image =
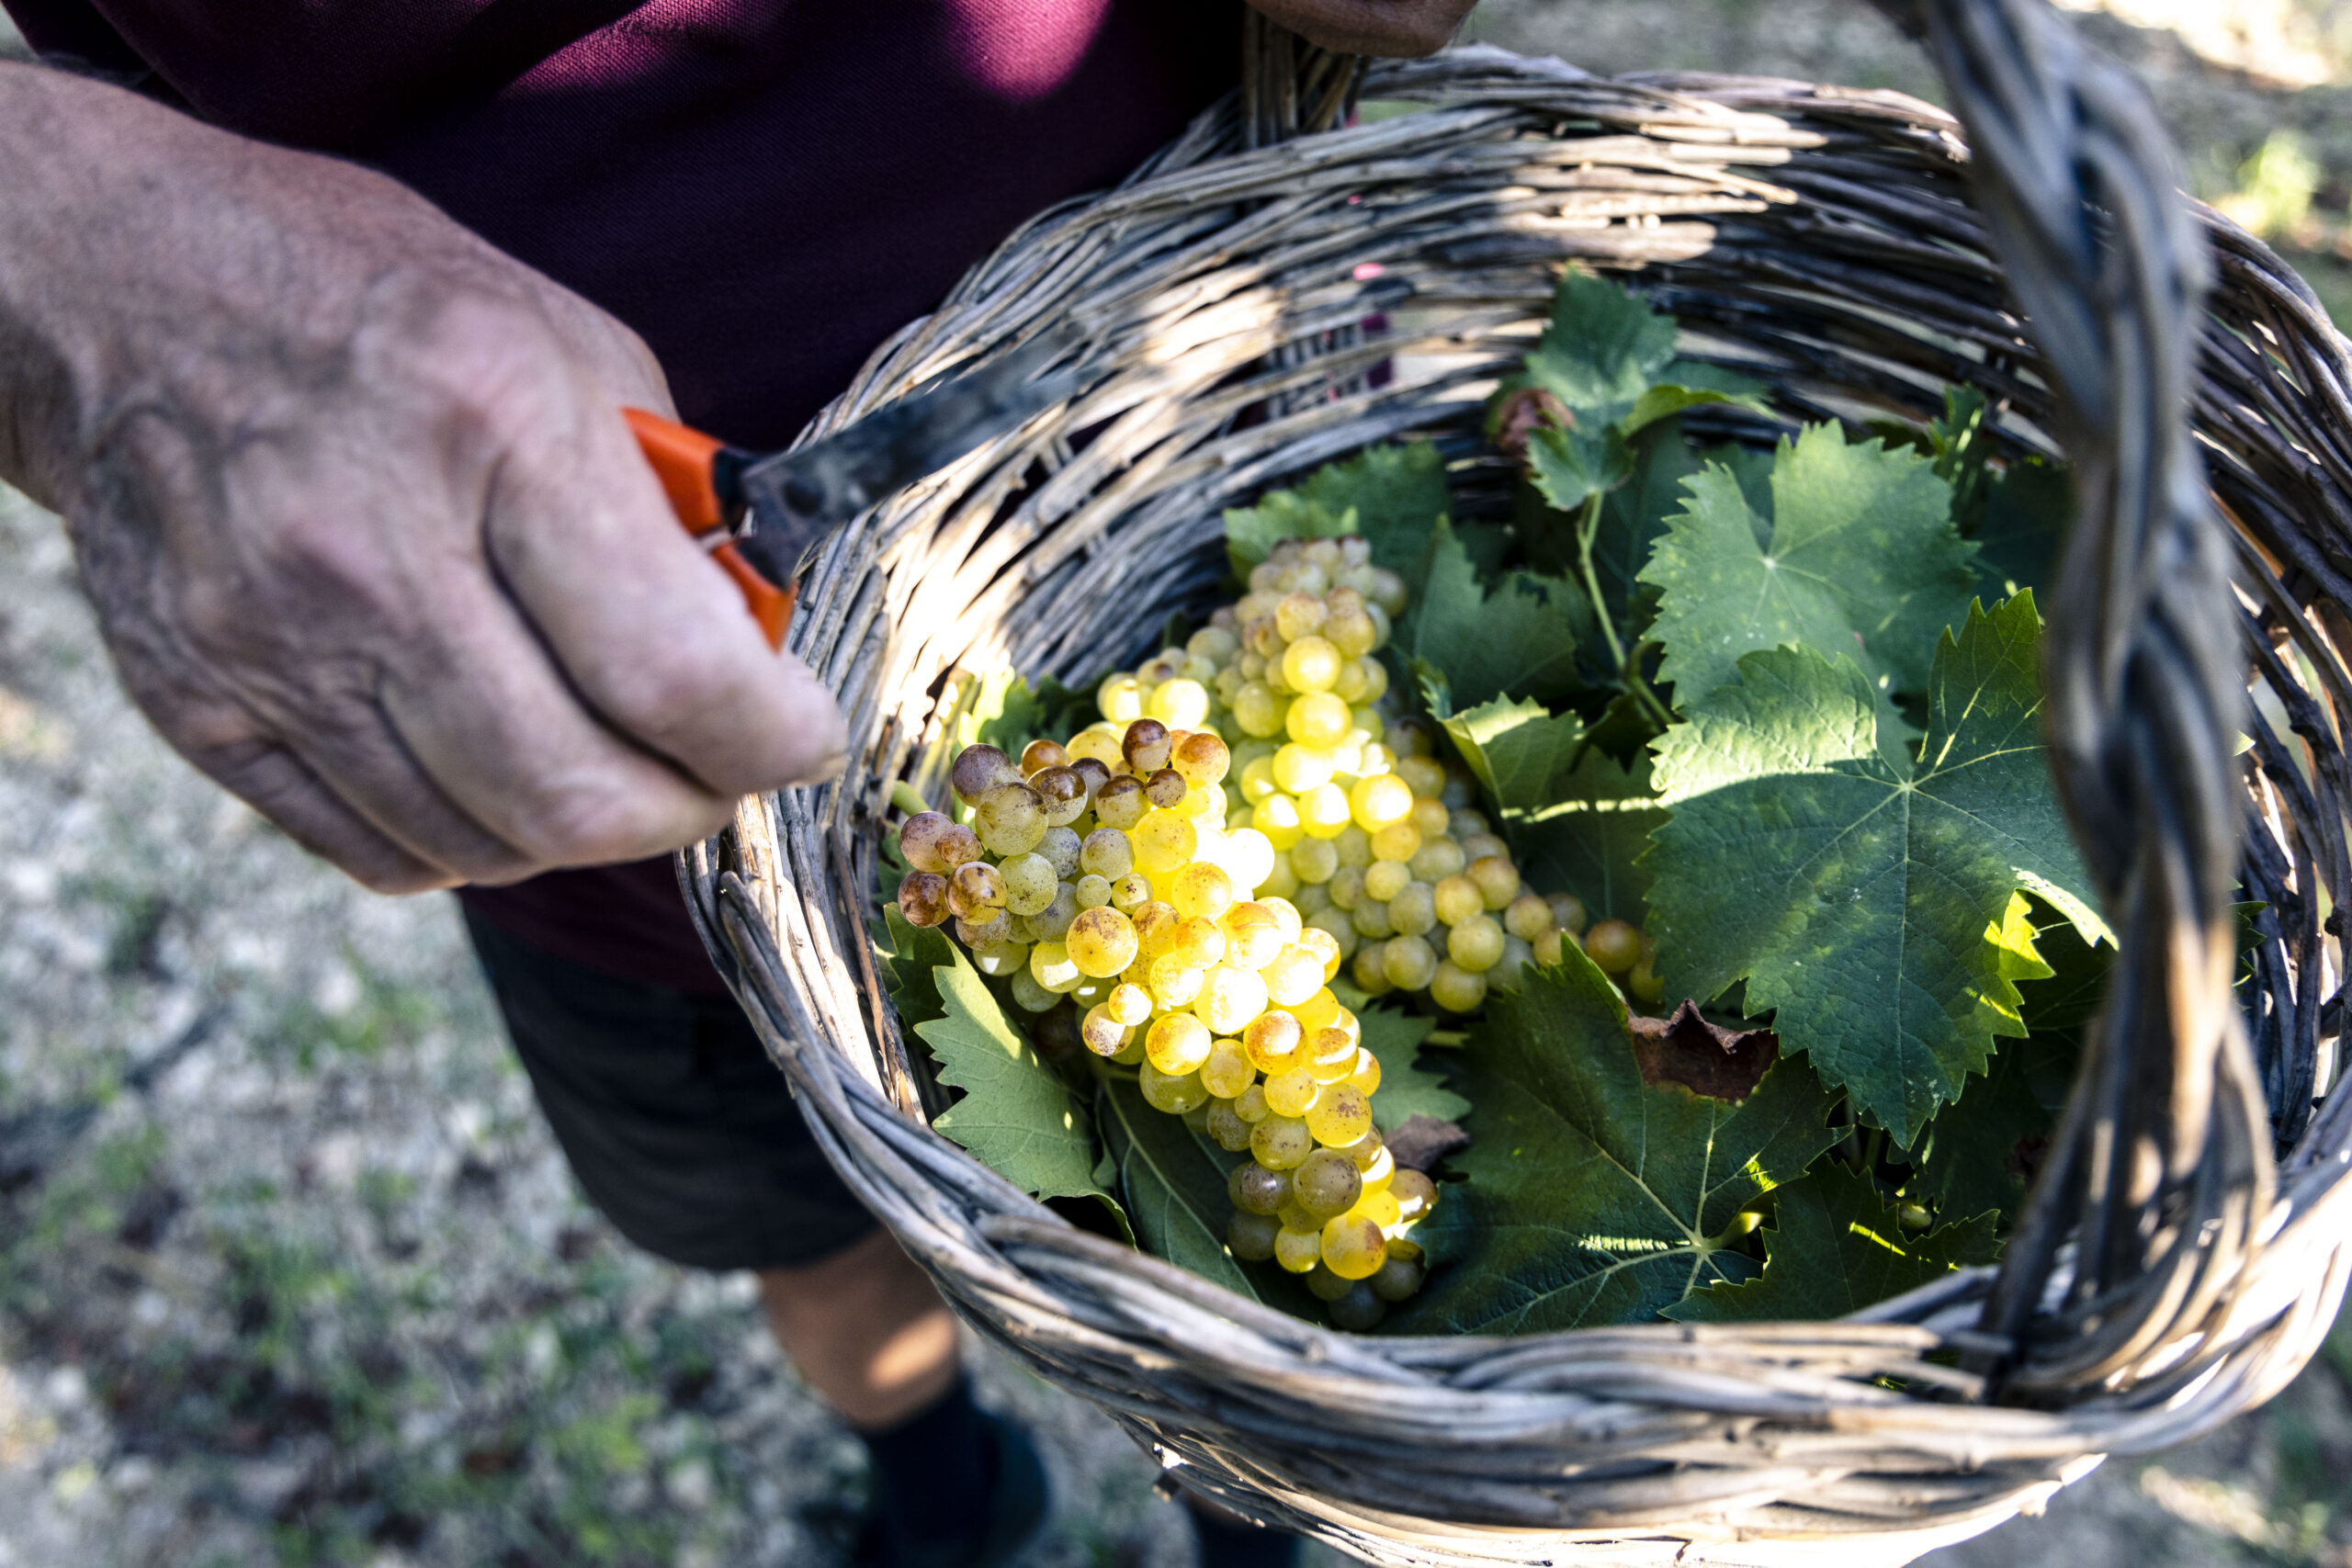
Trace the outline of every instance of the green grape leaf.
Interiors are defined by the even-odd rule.
[[[2055,1121],[2055,1108],[2044,1100],[2053,1082],[2062,1093],[2078,1051],[2073,1039],[2039,1033],[2007,1043],[1996,1054],[1984,1078],[1971,1080],[1958,1101],[1943,1110],[1926,1129],[1918,1166],[1905,1190],[1905,1197],[1931,1204],[1939,1219],[1994,1214],[2004,1225],[2015,1216]]]
[[[944,1017],[946,1011],[933,971],[941,967],[953,967],[958,957],[956,948],[942,928],[915,928],[892,903],[883,905],[880,947],[882,976],[902,1023],[908,1027]]]
[[[2055,798],[2039,740],[2038,620],[2030,595],[2021,594],[1989,614],[1973,605],[1957,639],[1947,632],[1931,670],[1929,730],[1919,763],[1891,761],[1881,750],[1875,692],[1853,661],[1798,647],[1749,654],[1739,661],[1737,682],[1698,700],[1657,744],[1657,780],[1672,818],[1652,833],[1649,931],[1657,939],[1669,994],[1709,1000],[1744,979],[1747,1012],[1772,1010],[1784,1052],[1807,1054],[1826,1084],[1848,1090],[1855,1110],[1908,1148],[1923,1125],[1991,1060],[1994,1037],[2023,1035],[2018,980],[2045,975],[2029,923],[2013,918],[2012,895],[2024,889],[2052,904],[2088,937],[2108,937]]]
[[[1593,919],[1620,919],[1640,926],[1646,923],[1645,901],[1651,885],[1651,870],[1639,859],[1648,848],[1652,833],[1669,819],[1654,792],[1650,757],[1638,754],[1630,767],[1621,763],[1596,745],[1587,749],[1571,771],[1557,782],[1552,804],[1506,826],[1526,886],[1541,892],[1570,892],[1583,902]]]
[[[1417,1113],[1442,1122],[1459,1122],[1469,1110],[1469,1102],[1449,1087],[1444,1075],[1419,1065],[1420,1051],[1436,1024],[1432,1019],[1385,1007],[1368,1006],[1353,1008],[1363,1030],[1361,1044],[1381,1062],[1381,1085],[1372,1102],[1375,1122],[1384,1134],[1391,1132]]]
[[[1352,458],[1323,465],[1295,489],[1267,493],[1254,507],[1229,509],[1225,515],[1228,555],[1238,576],[1267,558],[1272,546],[1283,538],[1335,537],[1357,533],[1368,540],[1375,563],[1409,576],[1422,560],[1430,527],[1453,509],[1442,456],[1431,443],[1424,440],[1372,446]]]
[[[1225,1231],[1231,1213],[1223,1153],[1205,1144],[1177,1117],[1152,1109],[1142,1098],[1132,1077],[1114,1073],[1104,1077],[1096,1100],[1107,1160],[1144,1249],[1256,1300],[1260,1294],[1238,1260],[1226,1248]]]
[[[1581,429],[1546,428],[1534,432],[1528,442],[1527,458],[1533,484],[1550,506],[1565,513],[1582,508],[1592,493],[1616,491],[1635,475],[1634,455],[1623,437],[1613,428],[1602,427],[1597,436]]]
[[[1623,436],[1692,407],[1709,403],[1730,403],[1762,410],[1761,387],[1735,372],[1676,356],[1677,323],[1621,286],[1589,273],[1570,270],[1555,290],[1552,317],[1521,373],[1509,378],[1498,393],[1497,405],[1521,386],[1538,386],[1556,396],[1575,418],[1577,428],[1591,434],[1614,425]]]
[[[1868,1179],[1835,1161],[1826,1161],[1811,1175],[1779,1190],[1773,1224],[1763,1231],[1768,1258],[1761,1274],[1745,1281],[1712,1285],[1663,1310],[1666,1316],[1682,1322],[1819,1321],[1842,1317],[1928,1283],[1959,1267],[1993,1262],[1997,1254],[1993,1214],[1983,1213],[1915,1237],[1906,1235]]]
[[[1432,686],[1425,689],[1432,709],[1498,814],[1507,820],[1545,808],[1559,796],[1559,783],[1568,773],[1585,739],[1585,724],[1574,712],[1554,716],[1540,704],[1499,696],[1459,714],[1451,710],[1449,687]]]
[[[960,952],[951,950],[952,964],[933,968],[943,1015],[913,1025],[939,1064],[938,1082],[963,1090],[963,1098],[934,1119],[933,1127],[1016,1185],[1038,1197],[1110,1197],[1094,1179],[1094,1134],[1084,1108],[1007,1016],[1001,1005]]]
[[[1593,628],[1590,608],[1581,591],[1566,581],[1516,571],[1504,577],[1490,595],[1450,521],[1440,519],[1432,531],[1416,597],[1408,608],[1392,647],[1409,671],[1418,660],[1446,674],[1454,701],[1472,706],[1505,694],[1540,700],[1561,697],[1582,689],[1576,667],[1577,642]]]
[[[1794,1178],[1844,1134],[1826,1122],[1834,1100],[1802,1068],[1774,1067],[1744,1102],[1707,1100],[1676,1085],[1651,1089],[1641,1081],[1623,1000],[1588,957],[1569,947],[1556,967],[1528,966],[1520,993],[1489,998],[1487,1022],[1460,1052],[1458,1081],[1474,1108],[1465,1122],[1474,1141],[1452,1161],[1469,1179],[1445,1187],[1435,1213],[1413,1233],[1444,1262],[1425,1292],[1389,1320],[1397,1332],[1520,1334],[1646,1320],[1702,1285],[1746,1278],[1755,1266],[1725,1235],[1739,1213],[1763,1193]]]
[[[1686,710],[1737,678],[1736,662],[1747,652],[1794,644],[1853,659],[1881,694],[1925,688],[1940,632],[1965,613],[1973,581],[1974,551],[1951,524],[1949,487],[1919,456],[1872,443],[1850,446],[1835,424],[1813,427],[1778,450],[1770,479],[1774,502],[1770,544],[1759,547],[1755,514],[1731,468],[1713,465],[1685,483],[1688,498],[1640,575],[1662,592],[1648,634],[1664,649],[1659,672]],[[1883,730],[1893,710],[1882,707]]]
[[[2057,558],[2075,510],[2072,471],[2036,458],[2013,463],[1987,484],[1982,520],[1973,536],[1980,547],[1978,564],[1979,592],[1989,601],[2027,590],[2043,594],[2055,581]]]

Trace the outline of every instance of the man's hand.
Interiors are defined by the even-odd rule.
[[[374,888],[410,890],[655,854],[716,829],[741,794],[830,775],[843,762],[843,721],[806,668],[770,652],[725,577],[678,528],[618,410],[671,407],[660,370],[639,339],[597,309],[503,255],[391,181],[339,162],[243,141],[118,90],[28,67],[0,65],[0,473],[66,514],[85,586],[129,692],[175,749],[305,844]]]
[[[1477,0],[1249,0],[1256,9],[1313,42],[1335,51],[1385,57],[1417,57],[1430,54],[1444,47]]]

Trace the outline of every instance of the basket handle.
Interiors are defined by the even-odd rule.
[[[1932,53],[1969,138],[1976,198],[2054,393],[2052,430],[2075,467],[2080,505],[2048,612],[2045,734],[2057,788],[2121,947],[2069,1104],[1981,1321],[2017,1348],[1995,1370],[2017,1391],[2078,1389],[2129,1371],[2150,1350],[2215,1317],[2269,1209],[2275,1182],[2269,1119],[2232,990],[2236,961],[2233,909],[2245,812],[2233,740],[2245,729],[2244,656],[2229,592],[2229,549],[2188,423],[2211,261],[2183,197],[2167,134],[2136,79],[2089,48],[2045,0],[1873,0]],[[2075,1241],[2070,1281],[2056,1301],[2044,1299],[2068,1235]]]

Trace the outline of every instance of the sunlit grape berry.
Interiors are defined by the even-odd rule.
[[[1509,847],[1500,838],[1488,833],[1471,835],[1459,840],[1465,855],[1473,863],[1481,858],[1495,857],[1509,859]]]
[[[1062,1000],[1058,995],[1047,990],[1038,983],[1025,965],[1012,976],[1009,987],[1016,1005],[1031,1013],[1042,1013],[1057,1005]]]
[[[1274,1259],[1287,1273],[1303,1274],[1311,1272],[1320,1261],[1320,1232],[1313,1230],[1299,1232],[1285,1227],[1277,1232],[1274,1247]]]
[[[1263,969],[1285,945],[1283,926],[1270,908],[1251,900],[1232,905],[1217,921],[1227,939],[1226,964],[1252,973]]]
[[[998,978],[1009,977],[1026,969],[1029,945],[1016,941],[1003,941],[975,950],[972,955],[974,964],[982,974]]]
[[[1347,703],[1329,691],[1307,692],[1292,698],[1283,728],[1292,739],[1311,748],[1329,748],[1339,742],[1353,726],[1353,716]]]
[[[1303,1120],[1276,1112],[1257,1122],[1252,1129],[1251,1151],[1259,1162],[1272,1170],[1290,1171],[1305,1160],[1316,1146],[1316,1141]]]
[[[1265,797],[1252,807],[1250,826],[1267,839],[1272,847],[1277,850],[1286,850],[1295,844],[1305,833],[1295,799],[1284,793],[1277,792]]]
[[[1241,775],[1240,793],[1245,804],[1253,806],[1281,790],[1272,757],[1261,755],[1245,763]]]
[[[1420,846],[1420,833],[1408,820],[1392,823],[1374,831],[1372,836],[1372,850],[1376,862],[1408,863]]]
[[[1295,1058],[1301,1067],[1319,1085],[1338,1083],[1350,1077],[1354,1070],[1358,1048],[1344,1032],[1335,1028],[1322,1027],[1306,1031],[1306,1042]]]
[[[1267,1105],[1273,1114],[1287,1117],[1303,1117],[1315,1103],[1321,1089],[1305,1065],[1295,1065],[1266,1077],[1263,1084]]]
[[[1015,784],[994,787],[984,794],[975,807],[974,828],[988,851],[1000,856],[1024,853],[1036,848],[1049,824],[1042,798],[1026,784]]]
[[[975,744],[961,750],[951,766],[950,783],[957,795],[967,803],[976,804],[984,795],[1000,787],[1022,783],[1023,775],[1017,764],[997,747]]]
[[[1201,1021],[1189,1012],[1170,1013],[1153,1021],[1145,1037],[1146,1056],[1160,1073],[1171,1075],[1193,1074],[1205,1062],[1215,1043],[1214,1036]]]
[[[1320,637],[1309,635],[1292,640],[1282,655],[1282,669],[1284,682],[1300,694],[1329,692],[1338,682],[1344,660],[1336,647]]]
[[[1370,1219],[1385,1231],[1401,1224],[1401,1210],[1398,1201],[1387,1190],[1376,1192],[1367,1192],[1356,1206],[1357,1213]]]
[[[1329,928],[1310,922],[1304,924],[1295,945],[1316,961],[1322,982],[1327,983],[1335,976],[1345,953],[1336,936]]]
[[[1210,705],[1209,693],[1200,680],[1187,675],[1180,675],[1156,686],[1146,702],[1146,715],[1175,728],[1193,729],[1206,719]]]
[[[1185,799],[1188,788],[1181,774],[1170,768],[1161,768],[1144,779],[1144,796],[1152,807],[1173,810]],[[1198,813],[1179,813],[1190,817]]]
[[[1137,868],[1155,877],[1172,874],[1194,859],[1200,839],[1194,823],[1172,812],[1156,809],[1146,814],[1129,832]]]
[[[1235,896],[1230,877],[1221,866],[1196,861],[1177,872],[1170,884],[1169,900],[1182,917],[1216,919],[1233,904]]]
[[[1488,910],[1498,911],[1508,908],[1521,891],[1521,880],[1516,866],[1505,856],[1490,855],[1472,861],[1465,873],[1478,887]]]
[[[1461,1013],[1473,1011],[1485,1001],[1487,987],[1487,975],[1465,970],[1449,959],[1439,963],[1430,981],[1428,992],[1432,1001],[1446,1010]]]
[[[1130,919],[1137,932],[1140,954],[1147,959],[1155,958],[1168,950],[1181,926],[1181,919],[1170,905],[1153,898],[1130,912]]]
[[[1058,941],[1039,942],[1031,949],[1028,971],[1043,988],[1058,995],[1064,995],[1075,988],[1085,976],[1070,955],[1066,945]]]
[[[1364,1280],[1376,1273],[1386,1258],[1386,1240],[1379,1225],[1369,1217],[1352,1212],[1329,1219],[1321,1230],[1318,1249],[1322,1263],[1334,1274],[1350,1280]]]
[[[1261,977],[1251,970],[1237,967],[1228,961],[1207,971],[1201,992],[1193,1004],[1193,1014],[1220,1035],[1237,1035],[1267,1007],[1267,991]]]
[[[1344,1150],[1363,1176],[1365,1191],[1381,1190],[1388,1184],[1397,1168],[1376,1124],[1365,1137]]]
[[[945,874],[963,863],[978,858],[981,852],[976,834],[941,812],[924,811],[909,818],[899,829],[899,849],[907,861],[916,871]]]
[[[1254,1067],[1271,1077],[1296,1066],[1296,1054],[1304,1039],[1304,1031],[1295,1016],[1285,1011],[1267,1011],[1246,1025],[1241,1038],[1243,1046]]]
[[[1204,659],[1219,665],[1228,661],[1238,649],[1238,638],[1233,630],[1214,625],[1194,631],[1186,641],[1185,651],[1188,656]]]
[[[1151,962],[1149,975],[1151,994],[1156,1005],[1170,1011],[1189,1008],[1198,997],[1204,985],[1206,969],[1187,966],[1172,954],[1163,954]]]
[[[1225,741],[1212,730],[1195,729],[1171,749],[1170,765],[1191,784],[1219,784],[1227,776],[1231,764],[1231,753]]]
[[[1120,1023],[1105,1005],[1098,1003],[1088,1010],[1080,1024],[1080,1037],[1087,1049],[1097,1055],[1107,1057],[1114,1055],[1125,1046],[1133,1032],[1132,1026]]]
[[[916,871],[909,874],[900,883],[897,897],[898,908],[909,923],[919,928],[935,927],[945,922],[951,915],[948,878],[933,872]]]
[[[1424,1218],[1434,1207],[1438,1200],[1437,1184],[1423,1172],[1408,1168],[1400,1168],[1396,1172],[1387,1190],[1398,1201],[1401,1220],[1410,1222]]]
[[[1376,861],[1363,872],[1362,885],[1363,897],[1385,905],[1400,896],[1413,882],[1409,867],[1399,861]]]
[[[1304,1113],[1307,1128],[1318,1144],[1342,1147],[1360,1140],[1373,1125],[1369,1097],[1344,1081],[1322,1086],[1313,1105]]]
[[[1588,956],[1605,973],[1614,976],[1626,973],[1641,957],[1641,934],[1626,921],[1610,919],[1593,925],[1586,934],[1582,944]]]
[[[1189,967],[1204,969],[1219,963],[1225,958],[1228,944],[1227,933],[1219,924],[1204,917],[1182,917],[1167,942],[1165,952]]]
[[[1069,929],[1065,940],[1067,949],[1083,976],[1105,979],[1122,974],[1134,961],[1140,943],[1129,919],[1114,908],[1099,906],[1080,910]]]
[[[1060,881],[1051,863],[1039,853],[1030,853],[1007,857],[996,869],[1001,883],[1003,906],[1012,913],[1023,916],[1038,915],[1050,906]]]
[[[1491,915],[1480,913],[1455,924],[1447,937],[1447,955],[1459,968],[1471,973],[1483,973],[1492,968],[1502,957],[1507,936],[1502,927]]]
[[[1300,945],[1284,947],[1260,973],[1268,998],[1277,1006],[1289,1006],[1303,1001],[1321,987],[1324,980],[1324,961]]]
[[[1330,939],[1337,952],[1337,964],[1327,959],[1327,981],[1337,974],[1354,955],[1363,940],[1361,933],[1355,931],[1350,912],[1340,908],[1334,903],[1310,916],[1307,922],[1309,929],[1322,931]]]
[[[1132,917],[1139,908],[1152,900],[1153,890],[1150,882],[1140,874],[1132,872],[1111,882],[1111,904]]]
[[[1437,919],[1432,891],[1426,884],[1412,880],[1389,901],[1388,912],[1391,924],[1401,935],[1424,936],[1437,924]]]
[[[1294,643],[1319,633],[1328,619],[1329,610],[1323,599],[1313,594],[1295,592],[1284,596],[1276,606],[1273,617],[1275,629],[1285,643]]]
[[[1210,1097],[1193,1071],[1172,1076],[1164,1072],[1150,1059],[1148,1044],[1146,1059],[1138,1068],[1138,1088],[1145,1100],[1156,1110],[1170,1114],[1182,1114],[1204,1108]]]
[[[1355,1051],[1352,1068],[1344,1081],[1369,1098],[1376,1092],[1382,1080],[1383,1070],[1377,1057],[1368,1049],[1358,1047]]]
[[[1141,987],[1132,983],[1123,983],[1114,987],[1101,1005],[1106,1016],[1123,1027],[1131,1028],[1143,1024],[1150,1016],[1151,1001],[1148,992]]]
[[[1228,874],[1238,893],[1244,894],[1266,885],[1277,868],[1275,847],[1266,836],[1254,829],[1246,827],[1230,830],[1226,834],[1221,863]]]
[[[1324,840],[1334,839],[1351,825],[1347,794],[1335,783],[1324,784],[1296,798],[1298,815],[1302,829],[1308,836]]]
[[[1425,989],[1437,971],[1438,960],[1434,951],[1427,940],[1419,936],[1397,936],[1387,942],[1382,952],[1382,968],[1391,985],[1403,990],[1415,991]]]
[[[1217,1039],[1199,1069],[1202,1081],[1213,1095],[1221,1100],[1230,1100],[1239,1095],[1255,1081],[1256,1070],[1238,1039]]]
[[[1292,1178],[1288,1173],[1268,1169],[1253,1161],[1242,1162],[1235,1167],[1228,1179],[1227,1196],[1233,1206],[1248,1213],[1271,1216],[1277,1213],[1292,1196]]]

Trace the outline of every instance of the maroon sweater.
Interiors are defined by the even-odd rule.
[[[841,388],[881,338],[934,304],[958,276],[1027,216],[1057,199],[1113,183],[1229,85],[1238,73],[1238,0],[2,0],[35,50],[122,73],[215,123],[260,138],[351,156],[390,172],[496,244],[605,308],[644,335],[662,362],[684,420],[759,448],[783,445]],[[473,910],[541,949],[622,976],[707,993],[719,988],[685,918],[666,860],[548,874],[513,887],[463,891]]]

